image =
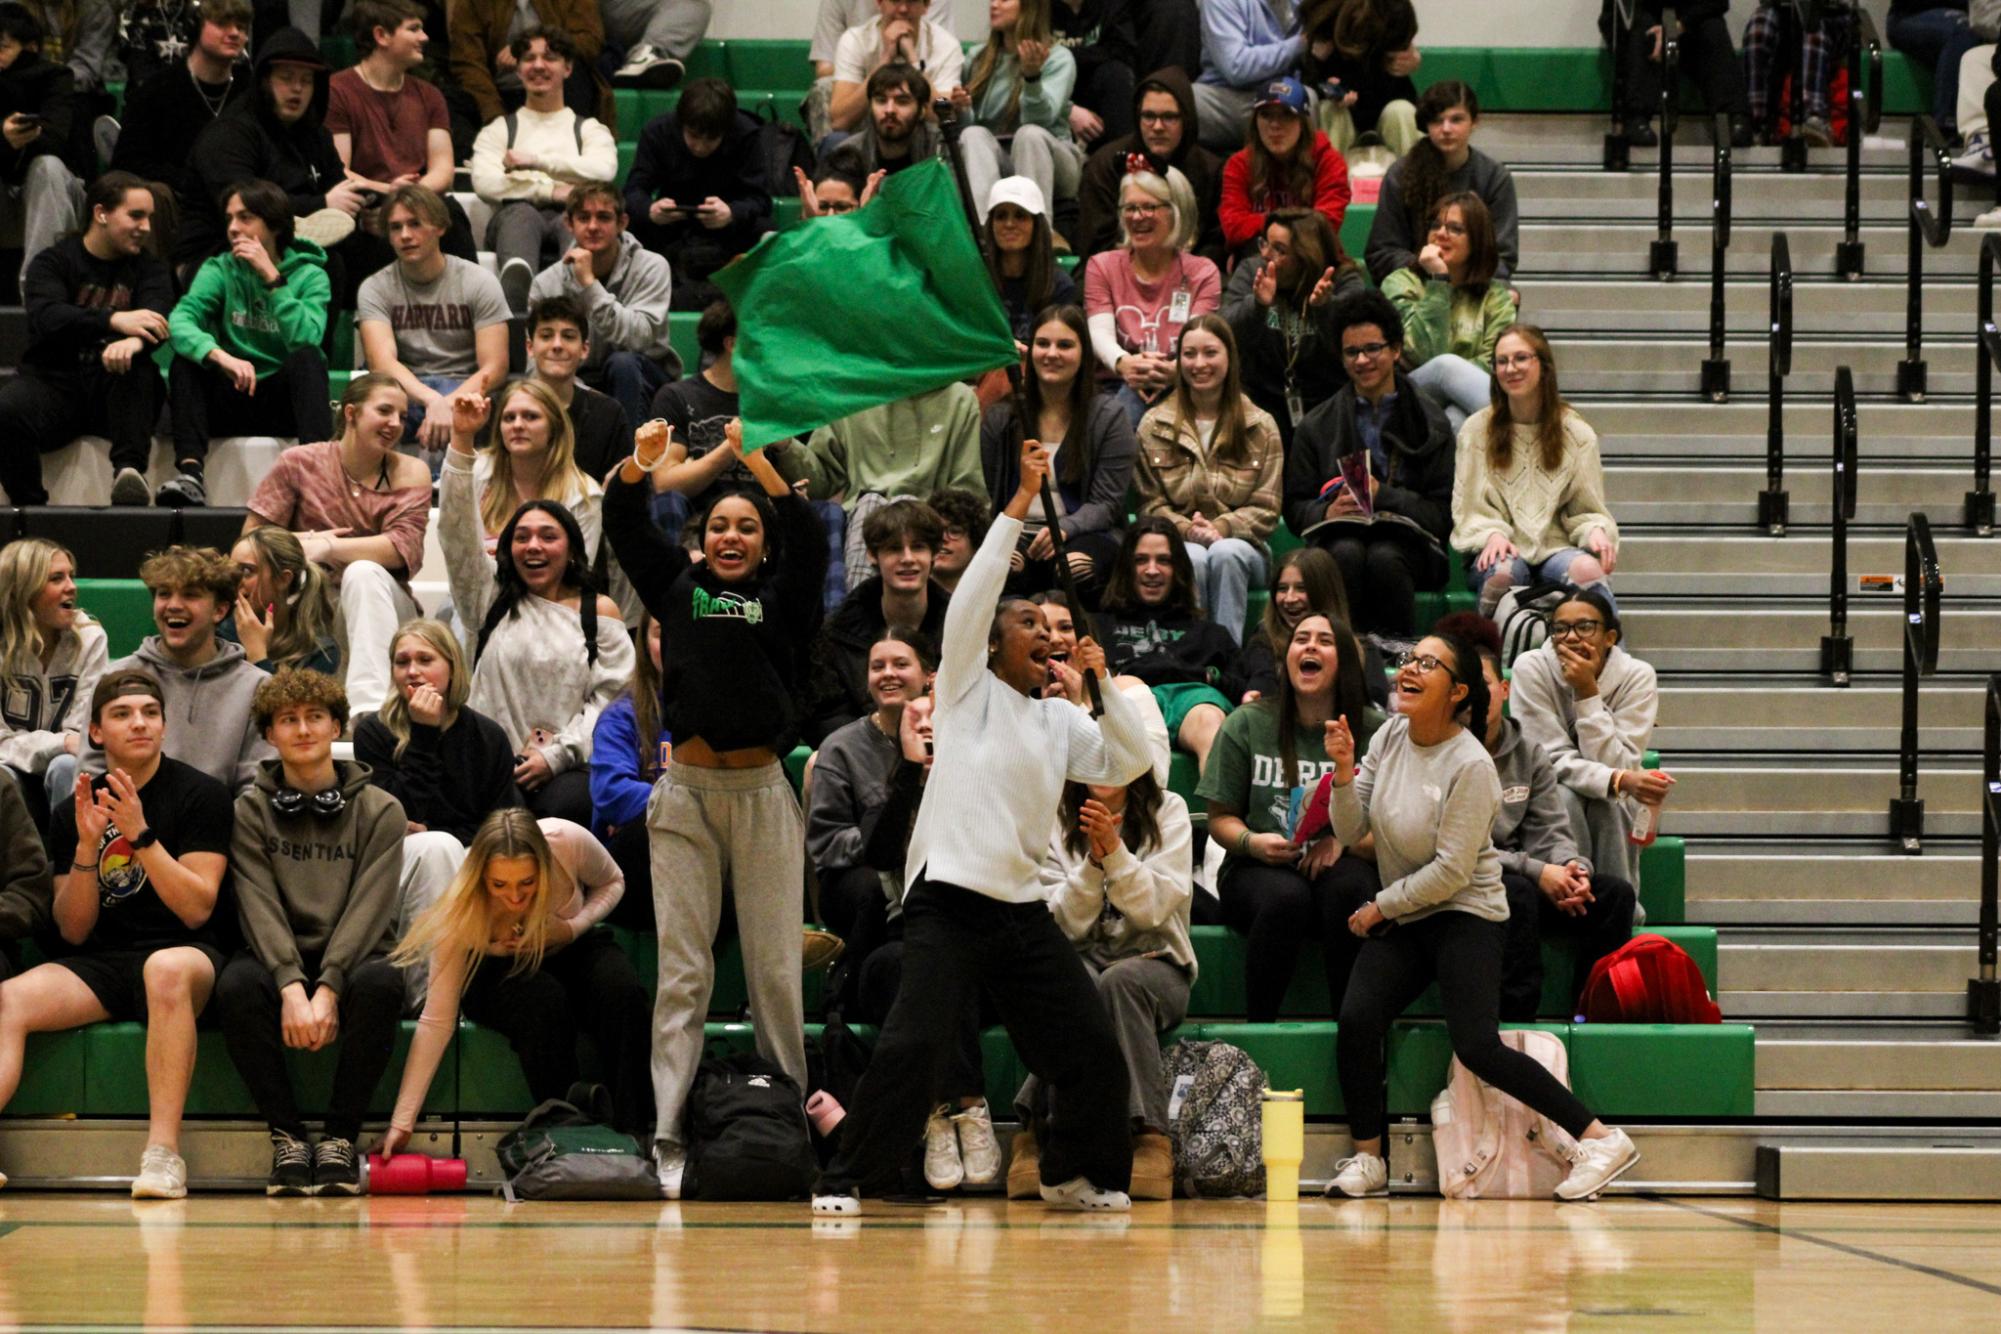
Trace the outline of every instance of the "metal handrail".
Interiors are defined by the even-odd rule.
[[[1856,504],[1856,475],[1858,463],[1858,423],[1851,367],[1844,365],[1837,368],[1834,387],[1832,457],[1833,491],[1833,518],[1830,571],[1830,633],[1821,640],[1821,670],[1833,686],[1845,687],[1851,683],[1854,644],[1848,632],[1847,522],[1854,517]]]
[[[1906,359],[1899,363],[1897,381],[1899,395],[1912,402],[1922,401],[1926,393],[1926,364],[1923,354],[1922,266],[1924,248],[1945,246],[1951,232],[1953,207],[1952,162],[1949,148],[1935,120],[1929,114],[1914,119],[1908,140],[1909,168]],[[1939,188],[1940,201],[1935,211],[1925,196],[1924,154],[1929,151]]]
[[[1768,317],[1769,332],[1768,363],[1767,487],[1759,496],[1759,525],[1774,537],[1785,535],[1788,525],[1789,498],[1784,481],[1784,402],[1785,380],[1791,371],[1793,331],[1793,276],[1787,234],[1775,231],[1772,236],[1769,278]]]
[[[1844,239],[1836,245],[1836,272],[1839,277],[1852,280],[1863,276],[1866,249],[1861,238],[1861,145],[1864,134],[1873,134],[1880,128],[1882,109],[1883,59],[1882,40],[1871,15],[1858,4],[1853,9],[1855,27],[1848,46],[1849,112],[1844,215]],[[1869,78],[1865,94],[1863,75],[1865,50],[1868,58]]]
[[[1922,512],[1911,512],[1906,524],[1902,680],[1902,707],[1899,764],[1900,792],[1889,806],[1891,835],[1908,855],[1922,852],[1924,803],[1918,795],[1919,739],[1919,679],[1937,672],[1943,581],[1928,519]]]
[[[1725,307],[1727,254],[1731,241],[1733,163],[1729,116],[1718,112],[1713,118],[1714,145],[1712,161],[1710,324],[1709,356],[1702,365],[1701,388],[1703,396],[1714,403],[1729,399],[1730,363],[1725,353],[1726,331]]]
[[[1992,536],[1995,525],[1995,498],[1990,485],[1992,419],[1992,381],[1994,364],[2001,356],[2001,330],[1997,330],[1994,315],[1994,283],[1997,264],[2001,264],[2001,234],[1987,233],[1981,238],[1976,332],[1977,338],[1974,455],[1974,488],[1965,495],[1964,523],[1979,536]]]
[[[1660,106],[1659,153],[1659,180],[1657,194],[1657,239],[1650,245],[1650,269],[1657,280],[1671,279],[1678,270],[1678,246],[1673,237],[1673,206],[1674,138],[1679,126],[1679,41],[1674,35],[1674,23],[1664,10],[1662,18],[1663,39]]]
[[[1975,1032],[1985,1035],[2001,1034],[2001,978],[1997,978],[1997,937],[2001,937],[2001,914],[1996,911],[2001,892],[2001,674],[1989,677],[1985,700],[1982,793],[1981,885],[1978,932],[1978,975],[1967,983],[1969,1020]]]

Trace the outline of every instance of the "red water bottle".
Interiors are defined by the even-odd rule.
[[[421,1194],[464,1191],[468,1174],[465,1160],[453,1158],[433,1158],[423,1154],[403,1153],[386,1158],[380,1154],[368,1154],[364,1188],[368,1194]]]

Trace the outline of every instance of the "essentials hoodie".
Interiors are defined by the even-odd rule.
[[[254,786],[237,797],[231,855],[240,921],[247,943],[281,989],[295,981],[345,994],[348,975],[359,965],[386,953],[392,945],[407,820],[400,802],[373,783],[368,765],[336,760],[337,784],[346,801],[339,815],[325,819],[309,810],[282,816],[271,805],[282,781],[282,762],[271,759],[258,766]]]
[[[1181,140],[1174,153],[1151,164],[1157,169],[1174,166],[1186,176],[1196,197],[1198,216],[1204,220],[1195,242],[1195,253],[1220,263],[1226,254],[1220,218],[1223,160],[1199,144],[1199,118],[1190,80],[1180,68],[1168,67],[1149,75],[1134,89],[1133,114],[1136,126],[1140,104],[1148,92],[1166,92],[1176,99],[1182,118]],[[1117,245],[1119,191],[1131,154],[1148,152],[1137,131],[1106,143],[1093,152],[1085,165],[1079,190],[1077,235],[1072,238],[1075,252],[1083,259]]]
[[[107,672],[138,667],[152,672],[161,683],[166,730],[163,753],[204,772],[235,789],[245,788],[254,780],[257,765],[275,753],[257,730],[251,712],[251,697],[268,674],[249,662],[239,644],[218,639],[216,656],[198,667],[184,668],[172,661],[156,635],[147,637],[134,654],[108,664]],[[102,749],[86,743],[81,767],[94,775],[105,771],[105,758]]]
[[[168,319],[173,352],[199,366],[216,347],[253,364],[260,380],[276,372],[293,352],[303,347],[319,345],[325,331],[331,294],[326,252],[314,242],[294,238],[278,260],[279,284],[268,287],[248,263],[231,254],[218,254],[204,262]]]

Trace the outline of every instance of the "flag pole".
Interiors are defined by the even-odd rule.
[[[990,243],[980,223],[964,167],[960,138],[961,128],[955,104],[948,98],[938,98],[933,104],[944,138],[960,202],[973,236],[985,256]],[[1068,602],[1072,617],[1087,632],[1096,629],[1077,591],[1075,580],[1068,562],[1050,475],[1045,471],[1041,484],[1041,496],[1053,549],[1052,556],[1059,584]],[[1026,409],[1023,393],[1023,374],[1018,356],[1006,368],[1013,411],[1027,438]],[[1082,672],[1093,717],[1102,715],[1102,699],[1096,674],[1087,670]]]

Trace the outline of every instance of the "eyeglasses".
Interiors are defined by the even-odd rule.
[[[1163,211],[1168,206],[1158,203],[1121,205],[1119,212],[1123,217],[1141,217],[1152,216]]]
[[[1383,342],[1373,342],[1354,346],[1344,346],[1340,352],[1344,360],[1353,361],[1371,359],[1387,351],[1390,345]]]
[[[1146,112],[1142,111],[1137,118],[1143,123],[1152,123],[1164,125],[1170,125],[1182,123],[1183,117],[1179,112]]]
[[[1418,654],[1412,650],[1399,655],[1394,665],[1397,670],[1414,665],[1422,672],[1427,673],[1443,669],[1450,673],[1451,669],[1445,662],[1429,654]]]
[[[1508,369],[1518,367],[1526,367],[1539,361],[1540,357],[1534,353],[1520,353],[1495,357],[1494,364],[1497,369]]]
[[[1600,621],[1587,619],[1566,623],[1557,622],[1551,624],[1550,635],[1554,639],[1571,638],[1593,638],[1605,627]]]
[[[1467,229],[1463,224],[1447,221],[1433,223],[1430,229],[1433,233],[1442,232],[1451,236],[1463,237],[1467,236]]]

